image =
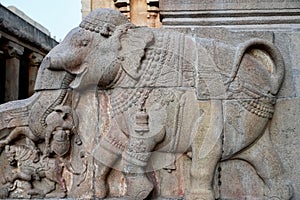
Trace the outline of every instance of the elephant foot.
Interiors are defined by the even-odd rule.
[[[185,200],[215,200],[213,192],[210,190],[202,190],[204,191],[190,192],[186,195]]]
[[[95,179],[95,189],[96,197],[100,199],[104,199],[107,196],[108,192],[108,187],[106,181],[100,178],[101,179]]]
[[[145,174],[140,174],[136,175],[131,175],[127,177],[126,178],[127,189],[125,197],[128,200],[142,200],[147,198],[147,197],[153,189],[153,185],[146,176]]]

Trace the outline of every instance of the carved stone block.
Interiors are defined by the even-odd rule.
[[[36,93],[29,99],[0,105],[0,142],[3,179],[0,189],[2,198],[60,198],[155,199],[183,199],[192,200],[199,199],[212,200],[216,198],[227,198],[290,199],[293,195],[293,188],[283,170],[281,160],[271,139],[270,132],[271,121],[276,112],[277,95],[284,80],[285,66],[281,51],[268,39],[240,36],[240,40],[233,42],[164,29],[155,29],[134,26],[121,12],[109,9],[97,9],[89,14],[78,27],[72,30],[61,43],[51,50],[41,63],[36,84]],[[266,38],[271,39],[267,33]]]

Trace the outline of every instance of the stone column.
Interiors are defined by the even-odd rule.
[[[92,4],[91,0],[81,0],[82,8],[81,10],[82,14],[82,18],[83,18],[89,14],[92,10],[91,6]]]
[[[90,10],[93,10],[97,8],[109,8],[116,9],[115,4],[115,2],[119,1],[117,0],[91,0],[91,7],[92,9]]]
[[[13,100],[17,100],[19,95],[19,81],[20,61],[20,56],[22,56],[24,51],[24,47],[10,41],[4,46],[4,47],[6,58],[6,68],[5,89],[5,95],[4,100],[5,102]]]
[[[29,79],[28,88],[28,96],[31,96],[34,92],[34,85],[35,83],[38,70],[38,69],[43,58],[44,57],[40,54],[34,52],[29,55],[29,62],[28,75]]]
[[[159,14],[160,10],[159,12],[159,0],[147,0],[148,10],[147,9],[148,13],[148,16],[147,16],[149,20],[148,25],[149,26],[154,28],[158,28],[162,26],[161,25]]]
[[[148,14],[147,10],[148,6],[146,0],[141,0],[139,1],[130,1],[130,21],[134,24],[141,26],[147,26],[148,24]]]

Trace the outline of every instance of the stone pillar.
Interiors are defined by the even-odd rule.
[[[115,7],[117,9],[130,19],[130,0],[116,0],[114,1]]]
[[[141,26],[147,26],[148,24],[148,11],[147,13],[148,6],[146,0],[140,0],[138,1],[130,1],[130,21],[134,24]]]
[[[109,8],[116,9],[115,4],[114,5],[115,0],[92,0],[91,6],[92,10],[96,9],[97,8]]]
[[[20,61],[20,56],[22,56],[24,51],[24,47],[12,42],[8,42],[4,47],[5,52],[6,56],[6,64],[5,93],[4,101],[6,102],[8,101],[17,100],[19,95],[19,81]]]
[[[83,18],[88,15],[91,11],[92,10],[91,6],[92,4],[91,0],[81,0],[82,8],[81,10],[82,14],[82,18]]]
[[[148,20],[149,18],[148,26],[155,28],[157,28],[161,27],[160,17],[159,12],[160,12],[159,7],[159,0],[147,0],[148,8]]]
[[[29,55],[29,66],[28,70],[29,75],[28,91],[28,96],[31,96],[34,92],[34,86],[38,70],[38,66],[39,67],[41,62],[43,58],[44,57],[40,54],[34,52]]]

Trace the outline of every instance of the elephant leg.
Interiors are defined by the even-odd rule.
[[[108,195],[109,191],[109,189],[107,183],[107,178],[110,172],[111,172],[111,168],[110,167],[105,165],[102,163],[95,161],[95,164],[97,167],[95,171],[95,191],[96,197],[101,199],[106,197]]]
[[[161,141],[165,135],[165,128],[163,127],[158,133],[151,136],[147,136],[148,132],[144,132],[143,134],[137,133],[133,133],[130,137],[128,146],[127,150],[123,153],[123,160],[125,176],[125,180],[127,185],[127,189],[126,194],[127,199],[134,199],[138,200],[145,199],[150,193],[153,189],[153,184],[148,178],[146,174],[146,170],[145,169],[148,163],[151,153],[154,149],[157,143]]]
[[[190,187],[186,197],[187,200],[197,200],[201,199],[206,200],[214,200],[213,181],[214,176],[216,167],[221,158],[222,150],[222,140],[223,124],[222,101],[216,100],[211,102],[211,107],[209,113],[205,116],[204,123],[197,120],[196,128],[193,130],[197,132],[192,134],[192,146],[192,162],[190,172],[191,178]]]
[[[260,139],[250,148],[235,157],[235,158],[243,160],[251,164],[255,169],[259,177],[261,178],[268,188],[267,187],[268,192],[265,192],[266,199],[290,199],[293,194],[293,189],[292,185],[288,182],[284,176],[282,164],[278,155],[275,150],[270,138],[269,127],[267,127],[266,131]]]
[[[136,138],[131,137],[128,147],[128,150],[124,153],[123,158],[124,169],[125,175],[125,179],[127,187],[126,195],[126,199],[139,200],[145,199],[150,193],[153,189],[153,184],[148,178],[145,171],[148,161],[151,155],[152,148],[149,148],[149,142],[144,139]]]
[[[95,176],[95,193],[97,198],[105,198],[108,193],[107,178],[112,168],[114,168],[115,163],[119,160],[124,150],[128,139],[119,128],[117,124],[116,124],[114,120],[109,132],[105,135],[104,135],[99,144],[96,148],[94,152]],[[123,169],[118,169],[116,170],[120,171]]]
[[[111,171],[115,163],[120,159],[120,155],[107,151],[105,148],[101,148],[101,155],[105,155],[105,164],[102,163],[99,159],[95,158],[94,157],[95,172],[95,180],[94,178],[95,184],[95,191],[96,197],[101,199],[106,197],[109,191],[109,189],[107,183],[107,178]]]

